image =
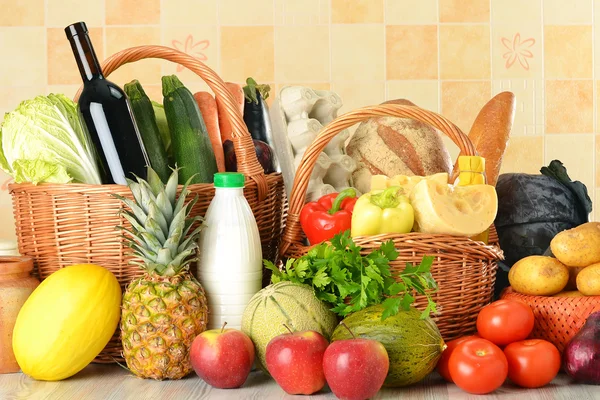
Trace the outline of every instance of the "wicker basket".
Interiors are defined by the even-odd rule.
[[[492,300],[498,259],[502,259],[502,253],[499,247],[478,242],[462,237],[416,233],[405,234],[366,236],[354,238],[355,243],[362,247],[363,254],[367,254],[387,240],[393,240],[399,255],[398,259],[390,264],[392,273],[397,273],[403,270],[407,262],[419,263],[424,255],[436,256],[431,272],[440,289],[432,295],[437,304],[439,313],[434,318],[445,340],[449,340],[474,332],[478,311]],[[304,255],[310,248],[303,244],[304,237],[299,222],[299,215],[304,203],[308,183],[318,156],[333,137],[344,129],[369,118],[390,116],[415,119],[440,130],[452,139],[465,155],[475,155],[474,146],[463,132],[448,120],[437,114],[414,106],[392,105],[380,105],[355,110],[339,117],[323,128],[314,141],[305,152],[297,171],[289,203],[287,223],[281,243],[280,254],[284,257],[298,257]],[[425,296],[417,296],[415,306],[422,309],[427,304]],[[492,226],[490,243],[497,243],[497,237]]]
[[[516,292],[509,287],[504,290],[501,295],[501,299],[514,300],[518,300],[530,306],[535,316],[535,321],[534,328],[530,336],[532,338],[537,338],[546,340],[552,343],[558,348],[561,353],[566,345],[583,326],[590,315],[595,312],[600,310],[600,296],[568,297],[532,296],[520,294]]]
[[[118,194],[132,198],[126,186],[113,185],[57,184],[11,184],[8,189],[12,196],[17,238],[20,254],[35,259],[35,270],[40,279],[44,279],[54,271],[74,263],[93,263],[101,265],[114,273],[123,288],[135,277],[141,275],[139,267],[129,264],[131,251],[121,238],[115,226],[129,223],[117,214],[123,206],[113,195]],[[247,179],[244,193],[254,213],[260,232],[264,258],[275,259],[278,254],[278,247],[284,221],[285,192],[282,176],[278,173],[265,175],[256,157],[253,143],[232,96],[216,73],[198,60],[186,54],[170,48],[159,46],[140,46],[121,51],[105,61],[101,67],[107,76],[121,65],[149,58],[159,58],[183,65],[203,78],[216,95],[223,101],[233,128],[233,141],[238,164],[238,171],[244,173]],[[213,184],[196,184],[189,186],[191,197],[198,194],[199,200],[192,211],[192,215],[203,215],[214,195]],[[121,360],[121,343],[118,329],[109,344],[95,361],[108,363]]]

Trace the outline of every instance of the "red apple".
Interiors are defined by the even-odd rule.
[[[374,340],[358,338],[336,341],[331,343],[325,352],[323,360],[323,368],[327,382],[335,396],[342,400],[364,400],[375,396],[382,386],[387,375],[389,367],[389,361],[388,354],[384,346],[379,342]]]
[[[241,331],[234,329],[224,329],[225,325],[220,329],[208,330],[197,336],[193,342],[190,351],[191,364],[198,376],[213,387],[224,389],[237,388],[243,385],[247,378],[254,363],[255,353],[254,345],[249,337]]]
[[[289,394],[299,394],[310,395],[322,389],[325,384],[325,378],[323,370],[323,356],[329,343],[321,334],[315,331],[307,331],[295,332],[291,332],[274,337],[268,344],[266,350],[266,363],[268,371],[283,390]]]

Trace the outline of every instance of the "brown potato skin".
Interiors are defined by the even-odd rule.
[[[509,272],[508,278],[513,290],[519,293],[527,295],[547,296],[554,295],[562,291],[568,283],[569,277],[569,269],[555,258],[544,256],[530,256],[522,259],[513,265]]]
[[[577,276],[576,280],[578,289],[583,295],[588,296],[600,296],[600,263],[596,263],[589,266],[583,269]]]
[[[569,280],[565,288],[563,289],[566,291],[575,291],[577,290],[577,286],[576,279],[578,275],[585,267],[569,267]]]
[[[551,250],[554,255],[560,262],[569,267],[585,267],[600,262],[600,222],[589,222],[571,229],[560,232],[553,238],[550,244]]]

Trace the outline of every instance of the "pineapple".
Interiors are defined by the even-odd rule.
[[[204,290],[188,269],[197,246],[196,241],[201,229],[201,225],[188,235],[195,221],[203,221],[201,217],[190,218],[189,214],[198,197],[184,205],[186,196],[189,192],[185,184],[179,198],[177,194],[178,174],[175,169],[165,185],[150,167],[147,181],[138,178],[136,182],[129,180],[128,185],[134,197],[134,201],[118,196],[130,209],[122,211],[122,215],[131,223],[132,229],[120,228],[128,233],[125,237],[139,261],[132,261],[145,271],[144,275],[132,281],[128,286],[123,296],[122,315],[120,327],[125,359],[129,370],[139,377],[161,380],[183,378],[192,371],[189,353],[191,345],[196,336],[206,329],[208,309]]]

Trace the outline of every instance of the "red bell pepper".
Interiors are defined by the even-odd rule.
[[[336,234],[341,233],[351,228],[352,213],[357,200],[355,188],[348,188],[338,193],[332,193],[321,197],[318,201],[305,204],[300,215],[300,223],[303,230],[311,245],[317,244],[333,238]]]

